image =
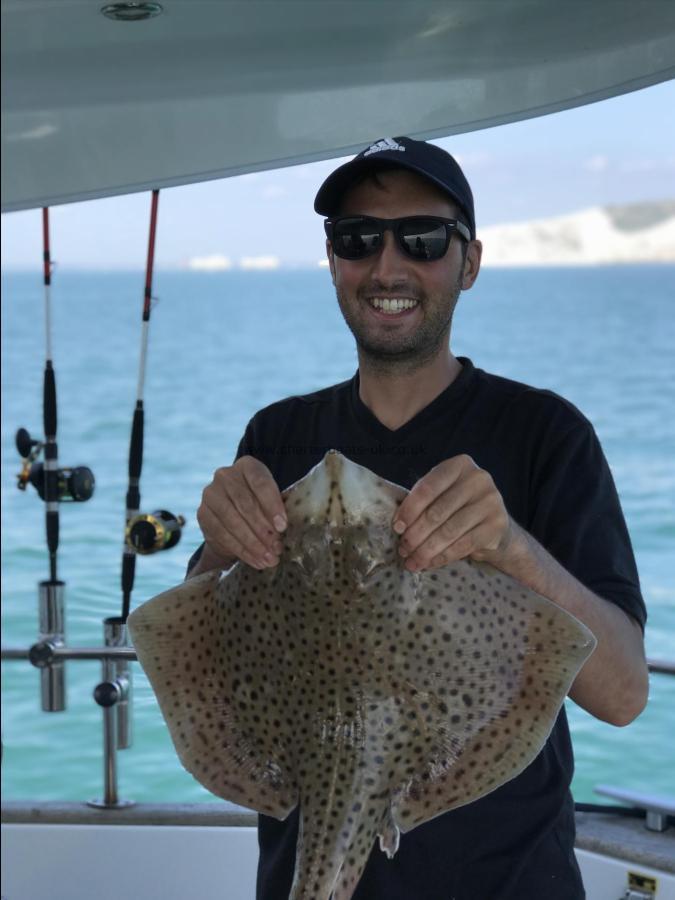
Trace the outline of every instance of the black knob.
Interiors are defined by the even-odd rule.
[[[93,694],[95,700],[101,707],[111,707],[120,699],[121,693],[119,686],[113,682],[101,682],[95,688]]]
[[[29,660],[33,666],[40,668],[44,668],[52,663],[54,654],[52,644],[47,641],[43,641],[35,644],[29,648]]]
[[[148,553],[154,549],[156,541],[156,530],[154,526],[151,522],[141,520],[135,522],[129,530],[129,538],[132,545],[136,550],[142,553]]]
[[[74,501],[83,502],[91,498],[94,491],[95,481],[93,473],[88,467],[82,466],[72,468],[66,477],[67,493]]]
[[[31,439],[29,432],[24,428],[20,428],[16,433],[15,441],[19,455],[23,458],[29,457],[32,449],[38,442],[38,441]]]

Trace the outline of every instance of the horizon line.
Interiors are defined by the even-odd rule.
[[[585,262],[581,260],[568,262],[508,263],[483,263],[481,269],[510,269],[601,268],[636,266],[675,266],[675,259],[672,260],[633,260],[605,262]],[[154,268],[154,274],[162,273],[198,275],[214,275],[261,274],[272,276],[282,271],[298,271],[325,272],[326,268],[317,264],[289,263],[280,265],[274,269],[233,267],[213,270],[192,269],[188,267],[169,266]],[[81,266],[65,265],[52,274],[60,272],[71,274],[138,274],[145,275],[145,265],[136,267],[89,268]],[[40,265],[30,266],[0,267],[0,275],[11,274],[37,275],[43,278],[43,267]]]

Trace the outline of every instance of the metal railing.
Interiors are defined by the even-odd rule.
[[[104,790],[102,798],[89,801],[89,806],[108,809],[132,806],[134,801],[120,799],[118,794],[117,751],[131,746],[131,681],[130,662],[137,659],[136,651],[128,645],[127,626],[119,617],[104,619],[104,647],[67,647],[62,640],[62,631],[44,635],[32,646],[24,648],[3,648],[0,652],[2,660],[27,660],[41,671],[41,687],[42,709],[49,712],[65,710],[65,682],[64,663],[68,660],[100,660],[102,664],[102,680],[94,687],[93,698],[103,711],[103,750]]]
[[[104,619],[104,647],[68,647],[63,642],[63,632],[60,627],[49,634],[42,633],[39,640],[29,647],[21,648],[6,647],[0,650],[1,660],[27,660],[41,671],[42,707],[44,711],[60,711],[65,709],[64,666],[65,661],[100,660],[102,664],[102,681],[94,687],[93,698],[102,709],[103,719],[103,749],[104,791],[103,798],[89,801],[91,807],[106,809],[116,809],[133,806],[134,801],[120,799],[118,793],[117,764],[117,751],[131,746],[131,673],[129,663],[138,659],[136,652],[128,643],[126,624],[119,617]],[[648,669],[653,673],[675,675],[675,661],[647,658]],[[50,598],[44,597],[45,608]]]

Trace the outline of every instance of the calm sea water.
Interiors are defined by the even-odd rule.
[[[463,296],[454,327],[453,348],[487,370],[561,392],[593,420],[611,464],[631,531],[649,611],[647,646],[652,657],[675,657],[675,266],[581,269],[484,271],[475,289]],[[201,538],[193,515],[214,468],[230,462],[247,419],[261,406],[290,393],[305,392],[350,377],[357,365],[352,341],[339,316],[326,272],[258,273],[157,273],[154,290],[161,300],[153,310],[147,375],[145,456],[141,484],[144,510],[164,508],[187,517],[182,541],[175,549],[138,560],[133,606],[182,579],[187,559]],[[142,273],[56,273],[53,286],[54,352],[59,408],[59,456],[62,465],[88,465],[96,472],[96,493],[89,503],[61,507],[60,577],[66,581],[68,642],[74,645],[100,644],[103,617],[118,614],[121,602],[120,569],[128,445],[138,369]],[[22,425],[39,437],[42,431],[41,388],[44,353],[43,293],[38,274],[3,274],[2,403],[3,645],[24,646],[35,640],[37,625],[37,582],[47,576],[43,505],[32,489],[24,494],[14,488],[19,464],[13,433]],[[25,662],[3,662],[3,789],[5,798],[85,800],[102,794],[101,714],[90,694],[100,678],[99,663],[68,663],[68,710],[54,715],[39,711],[38,672]],[[651,702],[639,720],[625,730],[604,725],[569,703],[577,760],[576,799],[591,800],[593,785],[602,782],[675,793],[672,740],[675,729],[675,678],[652,677]],[[199,801],[211,797],[180,767],[144,675],[134,666],[134,746],[119,755],[121,795],[145,801]]]

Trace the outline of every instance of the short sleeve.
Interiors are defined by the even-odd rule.
[[[528,530],[577,579],[596,594],[620,607],[644,628],[646,616],[634,554],[612,474],[592,425],[584,420],[567,431],[535,471]]]

